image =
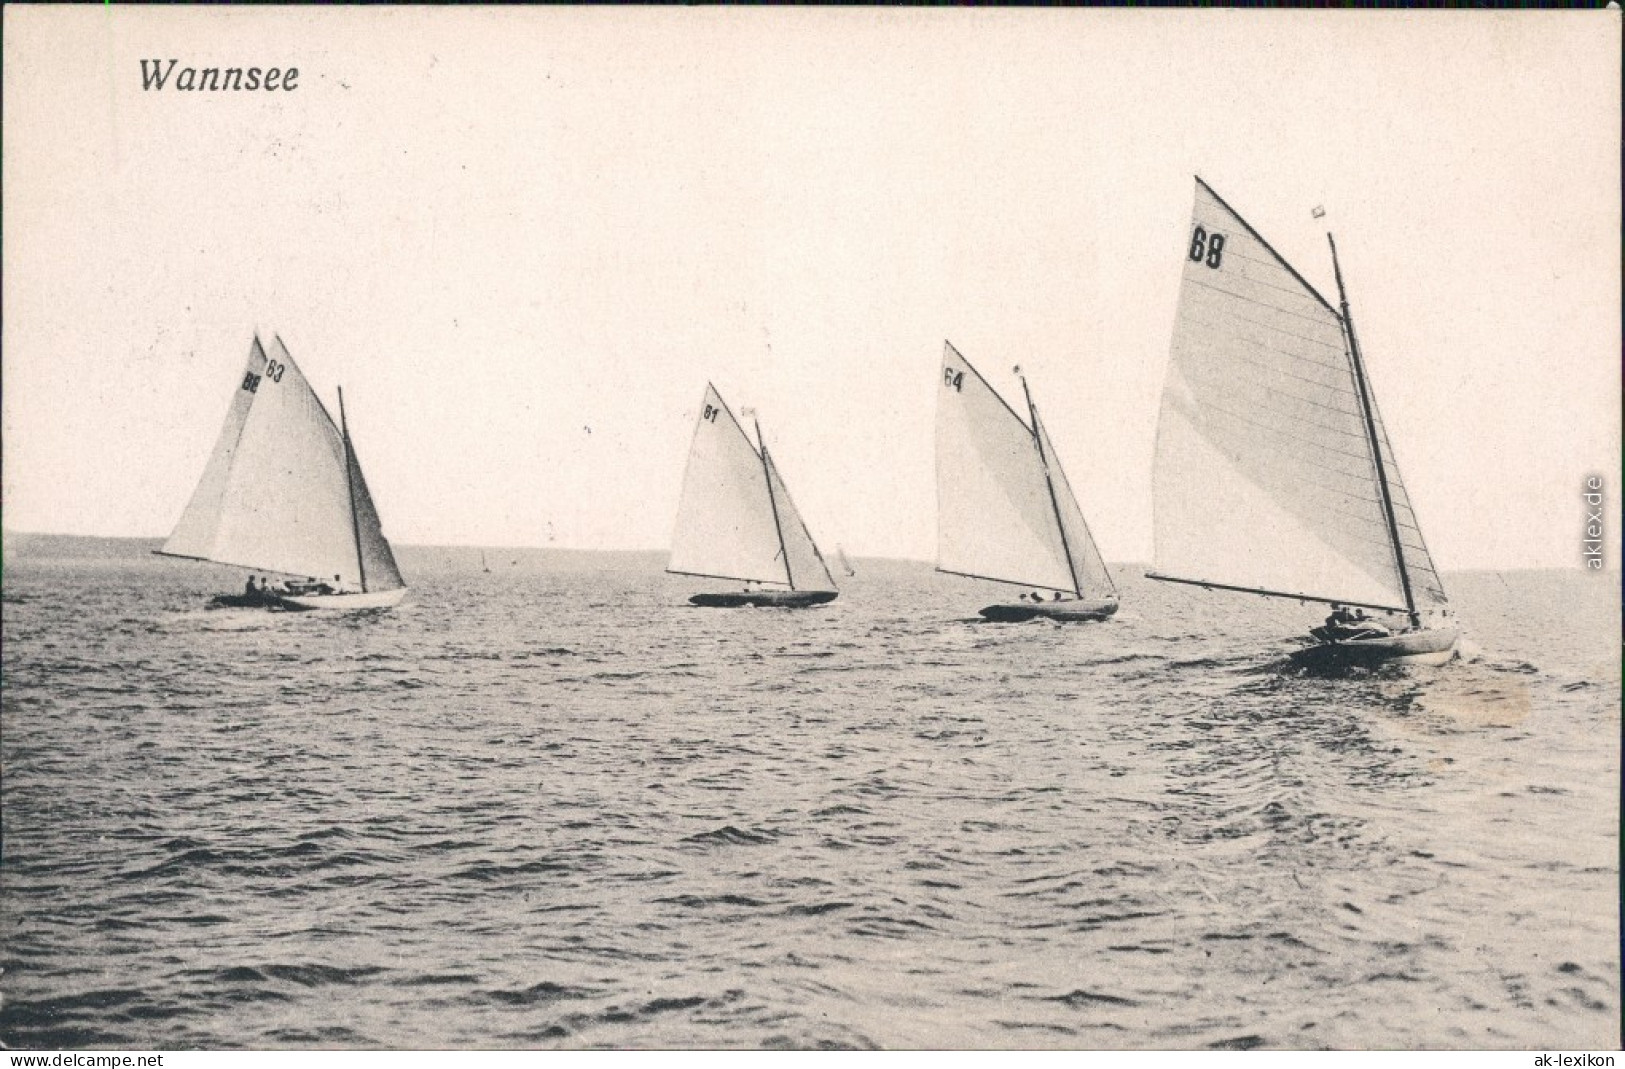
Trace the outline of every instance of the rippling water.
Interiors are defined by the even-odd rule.
[[[967,619],[995,590],[909,564],[869,562],[833,605],[800,612],[687,608],[688,581],[659,574],[660,558],[493,552],[488,575],[473,552],[403,551],[412,596],[397,611],[354,616],[201,609],[208,593],[240,586],[242,572],[145,557],[128,546],[102,557],[54,555],[50,539],[5,561],[1,1037],[11,1047],[951,1047],[1602,1047],[1618,1044],[1618,578],[1551,572],[1446,577],[1481,662],[1342,680],[1296,679],[1268,663],[1317,611],[1125,579],[1123,613],[1108,625],[981,625]]]

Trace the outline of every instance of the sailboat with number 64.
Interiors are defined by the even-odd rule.
[[[950,343],[946,342],[938,386],[937,423],[938,571],[1037,589],[1013,602],[1000,602],[979,610],[985,619],[999,623],[1036,619],[1072,622],[1105,621],[1118,610],[1117,591],[1077,502],[1025,381],[1021,378],[1028,416],[1024,420]]]

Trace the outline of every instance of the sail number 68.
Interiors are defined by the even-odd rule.
[[[1211,269],[1220,268],[1225,242],[1225,235],[1217,233],[1209,234],[1199,224],[1194,230],[1188,256],[1191,261],[1204,262]]]

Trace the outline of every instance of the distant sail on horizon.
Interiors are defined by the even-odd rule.
[[[938,387],[937,427],[938,571],[1068,593],[1080,598],[1116,597],[1114,586],[1035,406],[1030,406],[1030,426],[950,343],[946,342]]]
[[[1447,598],[1425,542],[1345,318],[1198,177],[1157,435],[1154,468],[1155,577],[1271,595],[1409,612],[1445,606]]]

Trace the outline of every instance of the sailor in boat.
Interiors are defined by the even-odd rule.
[[[1391,634],[1390,629],[1367,615],[1363,609],[1349,607],[1335,603],[1321,630],[1323,639],[1332,642],[1383,637]]]

